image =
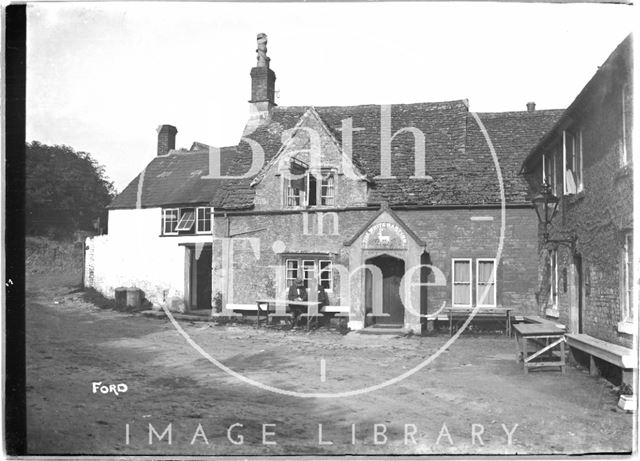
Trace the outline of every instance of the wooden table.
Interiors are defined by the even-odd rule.
[[[515,333],[517,350],[516,355],[516,361],[519,363],[522,357],[524,365],[524,373],[528,374],[529,368],[537,367],[560,366],[562,375],[566,372],[565,353],[565,334],[564,330],[553,325],[547,324],[515,324],[513,327]],[[550,356],[553,356],[553,349],[559,347],[560,356],[560,360],[553,360],[545,359],[532,361],[546,353]],[[529,341],[536,345],[539,349],[532,354],[528,356],[528,345]]]
[[[300,315],[300,317],[306,317],[306,330],[309,331],[310,322],[311,318],[322,317],[325,315],[319,311],[319,307],[321,303],[317,301],[289,301],[289,305],[294,306],[299,306],[307,308],[307,312]],[[316,307],[315,313],[309,313],[309,307]]]
[[[510,308],[490,307],[479,307],[473,319],[496,319],[504,322],[505,328],[505,334],[510,337],[511,333],[511,325]],[[453,335],[453,329],[454,325],[467,320],[467,319],[473,312],[476,309],[472,307],[466,308],[452,307],[444,310],[449,320],[449,325],[450,335]]]
[[[263,309],[266,313],[266,319],[267,323],[269,319],[269,311],[277,312],[276,306],[280,305],[284,305],[285,311],[282,315],[284,316],[291,317],[291,313],[287,312],[289,300],[285,299],[260,299],[256,301],[258,308],[257,326],[259,326],[260,318],[260,313]]]

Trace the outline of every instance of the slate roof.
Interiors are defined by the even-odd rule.
[[[434,181],[410,179],[414,172],[414,136],[410,133],[400,133],[393,139],[391,151],[391,171],[396,179],[375,179],[380,172],[380,143],[381,107],[376,105],[314,108],[339,143],[341,143],[341,121],[352,117],[354,129],[365,128],[353,134],[353,162],[371,178],[369,203],[387,202],[391,205],[455,205],[500,204],[500,194],[492,156],[478,123],[468,109],[466,100],[444,102],[395,105],[391,107],[391,134],[404,127],[416,127],[425,134],[426,172]],[[195,204],[211,204],[215,207],[227,209],[250,209],[253,205],[254,190],[251,186],[253,177],[241,179],[202,179],[208,173],[208,152],[203,144],[195,143],[191,151],[172,151],[169,155],[154,158],[144,171],[141,207]],[[532,112],[478,113],[496,150],[503,176],[507,203],[526,203],[527,184],[518,173],[525,156],[560,117],[562,110],[541,110]],[[281,148],[281,132],[295,126],[308,107],[274,107],[270,122],[260,126],[254,131],[245,128],[245,136],[259,143],[265,153],[265,162],[270,161]],[[252,155],[248,142],[240,142],[238,146],[221,148],[221,172],[226,175],[241,175],[249,170]],[[136,208],[140,174],[111,203],[110,208]]]

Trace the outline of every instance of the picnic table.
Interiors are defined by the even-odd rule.
[[[551,324],[541,323],[543,324],[515,324],[513,327],[515,333],[517,350],[516,353],[516,361],[519,363],[521,359],[524,364],[524,373],[528,374],[529,368],[538,367],[559,366],[563,375],[566,369],[565,356],[565,330]],[[560,359],[556,360],[552,353],[555,348],[559,348],[560,355]],[[536,348],[533,354],[529,355],[528,345],[530,341]],[[545,359],[542,355],[546,355]]]
[[[306,301],[282,299],[261,299],[256,301],[258,308],[258,316],[257,323],[259,327],[261,309],[267,311],[267,321],[271,318],[284,317],[292,319],[294,315],[290,313],[289,306],[298,306],[306,308],[306,313],[301,314],[300,317],[306,317],[306,329],[309,330],[310,322],[311,319],[325,316],[317,309],[320,305],[320,301]],[[278,312],[277,307],[279,305],[285,305],[285,312]],[[315,311],[309,312],[309,308],[316,306]],[[268,313],[270,312],[275,312],[272,314]]]
[[[491,307],[479,307],[473,318],[475,319],[494,319],[504,324],[505,332],[507,336],[511,335],[511,308]],[[450,336],[453,335],[454,325],[457,329],[462,323],[468,319],[476,308],[471,307],[467,308],[451,307],[444,310],[449,320],[449,326]]]

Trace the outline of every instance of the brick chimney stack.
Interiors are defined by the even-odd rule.
[[[267,35],[263,33],[257,35],[257,65],[251,69],[252,88],[250,104],[251,104],[251,116],[260,120],[269,118],[271,109],[276,105],[274,100],[275,96],[275,85],[276,75],[270,68],[270,59],[267,55]]]
[[[528,102],[526,105],[528,113],[529,112],[534,112],[536,109],[536,103],[534,102]]]
[[[158,126],[157,130],[158,134],[157,151],[157,155],[160,156],[167,155],[171,149],[175,149],[175,143],[177,131],[176,127],[169,125],[165,125]]]

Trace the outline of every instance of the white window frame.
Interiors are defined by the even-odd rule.
[[[289,258],[285,260],[285,283],[287,287],[287,288],[291,286],[291,282],[295,281],[299,277],[300,265],[300,260],[298,259],[293,258]],[[289,264],[287,264],[291,261],[296,263],[295,274],[293,278],[289,277]]]
[[[329,278],[330,288],[324,288],[327,292],[332,293],[334,289],[334,273],[333,268],[334,260],[328,259],[326,255],[314,255],[316,256],[302,254],[298,256],[294,255],[288,255],[284,261],[284,268],[285,272],[284,277],[287,288],[289,287],[291,282],[296,279],[299,278],[306,282],[310,279],[305,278],[305,263],[313,263],[313,272],[317,278],[317,282],[320,283],[320,267],[321,263],[329,263],[329,269],[322,272],[329,272]],[[288,272],[288,265],[290,261],[295,262],[297,266],[295,273],[294,278],[289,277]]]
[[[311,262],[313,265],[313,273],[317,280],[318,270],[317,272],[318,266],[317,259],[302,259],[301,262],[300,268],[302,272],[301,277],[304,283],[306,282],[308,286],[308,284],[310,279],[306,277],[305,264]],[[307,286],[306,288],[309,289],[313,287]]]
[[[557,248],[549,251],[549,262],[550,266],[549,279],[549,299],[551,302],[548,308],[554,311],[558,310],[559,287],[558,254]]]
[[[556,148],[554,148],[542,155],[542,164],[543,182],[547,182],[551,187],[552,192],[554,196],[557,196],[557,177],[556,168],[557,170],[556,161]],[[548,165],[550,169],[549,175],[547,175],[547,170]]]
[[[471,258],[452,258],[451,267],[451,283],[452,281],[451,290],[451,298],[452,306],[457,307],[471,307],[473,304],[473,277],[472,262],[473,262]],[[469,282],[455,282],[455,266],[456,262],[467,262],[469,269]],[[455,285],[468,285],[469,289],[469,304],[459,304],[455,303]]]
[[[319,206],[335,206],[336,202],[336,180],[337,178],[334,170],[324,170],[321,175],[319,187]],[[326,179],[328,184],[329,179],[331,179],[331,184],[324,185]],[[323,204],[323,199],[327,199],[329,203]],[[327,192],[327,195],[324,194],[325,188]]]
[[[316,187],[315,204],[310,205],[310,197],[309,193],[312,174],[310,170],[306,170],[304,174],[304,178],[300,178],[296,180],[303,179],[305,186],[305,190],[300,190],[298,195],[293,194],[293,189],[291,186],[292,179],[288,178],[283,178],[284,204],[284,208],[309,207],[335,206],[336,196],[336,181],[337,177],[335,169],[331,168],[321,170],[319,177],[315,175]],[[327,186],[323,186],[324,177],[333,177],[333,183],[332,187]],[[331,199],[332,204],[322,205],[323,198]],[[328,191],[332,191],[332,195],[323,195],[324,187]],[[295,204],[289,204],[290,200]],[[302,175],[302,173],[297,173],[297,175]]]
[[[564,195],[570,195],[584,191],[583,176],[583,163],[582,140],[582,130],[578,128],[575,132],[571,130],[563,130],[563,191]],[[567,165],[567,157],[568,153],[567,148],[567,134],[571,135],[573,139],[572,148],[573,148],[572,157],[572,165]],[[569,191],[567,185],[567,172],[569,169],[572,173],[576,187],[576,191]]]
[[[163,209],[162,220],[162,227],[163,235],[178,235],[178,231],[176,230],[172,232],[168,232],[166,227],[167,221],[167,216],[168,212],[175,212],[176,214],[175,227],[177,227],[177,225],[180,219],[180,209],[178,208],[166,208],[168,209]]]
[[[213,214],[213,210],[209,207],[196,207],[196,220],[195,224],[196,228],[196,234],[212,234],[212,229],[213,220],[212,218]],[[210,212],[209,217],[208,224],[209,230],[200,230],[200,224],[201,220],[199,215],[206,212],[207,209]],[[207,219],[203,219],[202,222],[207,223]]]
[[[329,275],[328,280],[330,286],[324,290],[331,292],[333,291],[333,261],[326,259],[318,259],[318,282],[321,283],[322,281],[322,274],[328,271]],[[321,267],[323,263],[328,263],[328,269],[322,269]]]
[[[188,234],[193,233],[193,229],[195,228],[196,224],[196,212],[195,208],[190,207],[186,207],[180,209],[178,224],[176,226],[176,232],[184,232]],[[183,219],[188,213],[192,213],[192,218],[193,220],[190,226],[187,228],[178,229]]]
[[[477,305],[481,307],[497,307],[497,275],[496,258],[476,258],[476,295]],[[493,266],[492,274],[493,282],[493,296],[494,302],[491,304],[480,304],[481,294],[482,290],[484,290],[484,286],[491,284],[489,283],[481,283],[479,277],[480,272],[479,268],[481,263],[485,263],[487,262],[491,262]]]
[[[633,288],[633,279],[630,287],[630,278],[633,277],[633,262],[632,258],[633,252],[633,237],[631,232],[627,232],[624,236],[623,246],[621,252],[621,269],[620,273],[621,277],[620,284],[621,323],[633,323],[635,317],[633,314],[633,303],[634,299]]]
[[[631,163],[631,161],[629,149],[627,149],[627,134],[626,99],[626,94],[628,90],[628,84],[623,84],[621,91],[621,108],[622,112],[621,125],[622,132],[621,141],[621,149],[620,154],[621,168]]]

